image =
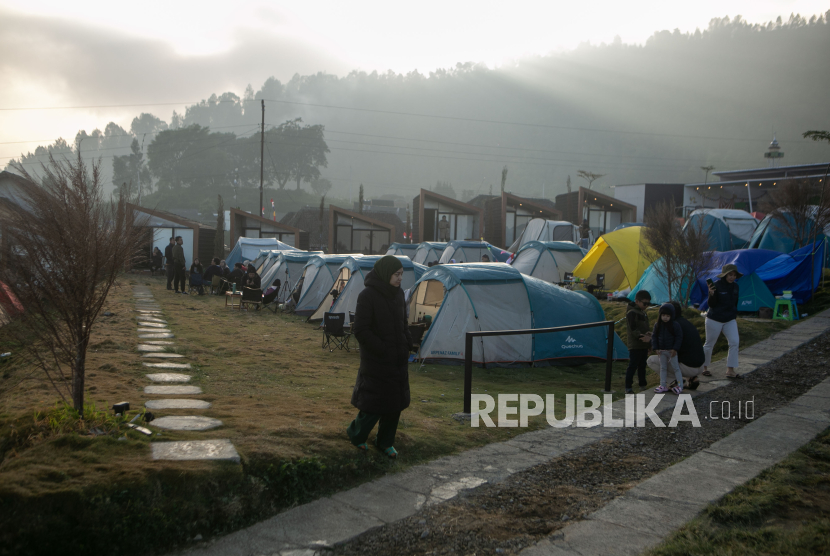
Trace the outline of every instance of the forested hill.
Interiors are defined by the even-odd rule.
[[[601,190],[618,183],[703,181],[701,166],[712,165],[718,170],[765,166],[763,154],[774,132],[786,153],[785,164],[830,160],[827,147],[801,139],[802,131],[830,128],[828,103],[830,31],[826,15],[808,20],[795,16],[765,25],[749,25],[739,17],[712,20],[708,29],[689,34],[665,31],[655,33],[642,47],[622,44],[584,45],[571,52],[520,60],[495,70],[470,63],[424,75],[415,71],[405,75],[354,72],[344,77],[324,74],[296,76],[285,84],[271,78],[256,92],[250,85],[241,97],[229,92],[190,107],[167,125],[148,115],[134,121],[132,133],[150,138],[165,125],[175,128],[197,124],[218,132],[252,135],[261,117],[261,99],[265,99],[266,123],[275,126],[300,116],[304,125],[323,125],[329,152],[321,175],[333,183],[332,195],[357,198],[358,184],[364,184],[367,198],[390,193],[412,199],[419,188],[449,181],[459,198],[499,189],[503,166],[508,166],[507,189],[519,194],[551,197],[564,191],[569,174],[575,187],[586,183],[575,176],[580,169],[605,175],[593,185]]]

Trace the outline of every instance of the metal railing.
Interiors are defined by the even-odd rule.
[[[472,372],[473,366],[472,361],[473,337],[498,336],[505,336],[562,332],[604,326],[608,327],[606,362],[605,391],[610,391],[615,332],[614,327],[614,321],[603,321],[591,323],[549,328],[491,331],[479,331],[467,332],[465,336],[465,366],[464,389],[464,413],[471,414],[472,378]]]

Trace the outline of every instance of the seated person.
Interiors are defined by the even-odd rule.
[[[211,283],[203,278],[204,270],[198,258],[194,258],[193,263],[190,268],[190,284],[196,286],[200,295],[204,295],[204,286]]]
[[[301,296],[304,283],[304,276],[302,276],[297,283],[294,289],[291,294],[290,298],[293,300],[294,304],[298,303],[299,299]]]
[[[227,264],[225,260],[221,260],[219,265],[222,271],[221,273],[223,278],[227,279],[231,272],[231,269]]]
[[[219,258],[214,258],[211,265],[206,269],[204,273],[203,278],[207,283],[207,285],[213,285],[213,279],[215,276],[222,277],[222,270],[219,264]]]
[[[160,270],[164,271],[163,259],[163,255],[158,247],[154,247],[151,260],[151,276],[155,276],[155,271]]]
[[[279,293],[281,286],[281,281],[277,278],[270,287],[263,292],[263,304],[268,304],[274,301]]]
[[[675,320],[680,326],[683,336],[681,347],[677,353],[680,369],[684,379],[684,388],[696,389],[699,385],[698,375],[702,372],[705,359],[702,342],[699,333],[694,325],[682,316],[680,304],[676,301],[672,301],[677,316]],[[659,374],[660,367],[659,356],[653,355],[648,358],[647,363],[650,368]]]
[[[481,262],[485,262],[487,263],[491,262],[490,259],[489,255],[485,254],[483,254],[481,258]]]
[[[236,290],[240,292],[242,285],[242,280],[245,275],[242,263],[235,263],[234,268],[227,277],[226,290],[229,289],[232,284],[236,285]]]
[[[261,289],[261,277],[257,273],[255,268],[253,265],[249,265],[247,269],[247,273],[243,276],[241,286],[243,288],[257,289]]]

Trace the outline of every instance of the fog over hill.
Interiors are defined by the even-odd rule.
[[[468,63],[427,75],[353,72],[343,77],[321,73],[294,77],[284,84],[272,77],[257,89],[249,85],[247,91],[218,93],[165,122],[145,114],[127,131],[113,124],[82,142],[84,156],[100,156],[111,177],[113,155],[127,155],[134,135],[147,153],[160,131],[198,124],[218,133],[202,150],[214,166],[200,165],[204,174],[182,182],[194,204],[202,199],[197,189],[226,194],[235,175],[250,188],[259,184],[257,127],[264,98],[267,129],[300,117],[304,126],[322,125],[329,154],[320,174],[334,185],[329,196],[357,199],[358,186],[363,183],[367,198],[394,194],[408,199],[439,182],[449,182],[459,198],[499,190],[502,168],[508,166],[507,189],[517,194],[552,197],[564,191],[569,174],[575,187],[587,183],[576,177],[579,169],[606,175],[593,184],[600,191],[618,183],[703,181],[701,166],[712,165],[718,170],[765,166],[763,154],[774,132],[786,153],[784,164],[829,161],[828,147],[800,138],[809,129],[830,129],[828,104],[830,33],[829,14],[807,20],[797,16],[764,25],[750,25],[738,17],[712,20],[708,29],[690,34],[665,31],[655,33],[642,47],[623,44],[586,45],[567,53],[518,60],[496,69]],[[239,162],[241,151],[255,153],[256,165]],[[43,147],[23,160],[30,164],[46,151]],[[277,155],[277,145],[269,145],[266,164]],[[226,134],[253,138],[242,145]],[[71,150],[72,140],[56,149]]]

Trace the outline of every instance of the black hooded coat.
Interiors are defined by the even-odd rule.
[[[400,412],[410,405],[410,390],[408,376],[408,359],[412,341],[405,315],[404,294],[402,289],[383,282],[373,269],[364,280],[365,289],[359,294],[354,317],[354,334],[360,345],[360,366],[351,401],[352,405],[364,412],[375,414],[387,414]]]

